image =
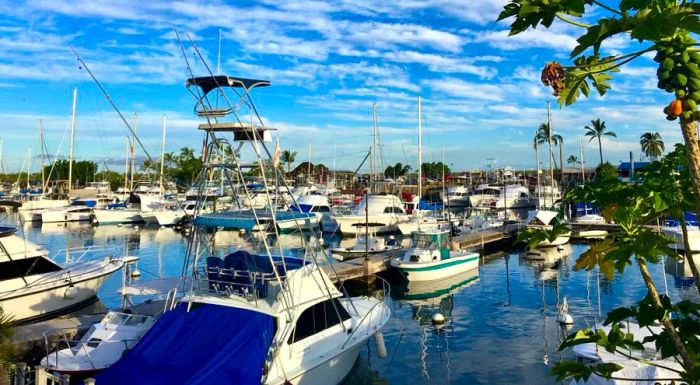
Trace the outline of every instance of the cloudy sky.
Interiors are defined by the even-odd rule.
[[[0,0],[0,135],[4,142],[3,162],[6,170],[17,170],[25,163],[30,145],[36,154],[38,120],[43,119],[49,153],[66,154],[72,90],[78,88],[76,158],[95,160],[119,171],[127,130],[85,71],[79,66],[69,47],[76,49],[127,117],[139,113],[138,134],[153,156],[159,153],[162,114],[168,117],[167,152],[188,146],[198,149],[201,137],[193,111],[193,98],[183,85],[189,73],[173,31],[189,34],[214,72],[221,32],[221,72],[231,75],[270,80],[273,86],[252,93],[267,125],[277,128],[282,148],[298,151],[297,160],[306,160],[308,143],[312,142],[312,160],[332,165],[335,152],[338,168],[355,169],[372,141],[371,105],[376,102],[379,127],[386,162],[416,163],[417,96],[423,97],[424,161],[439,161],[443,145],[447,162],[462,170],[483,166],[486,158],[497,158],[499,166],[533,167],[532,137],[537,126],[546,119],[546,101],[553,101],[553,129],[565,139],[564,156],[579,153],[578,142],[591,118],[602,118],[619,138],[604,142],[605,157],[614,164],[629,157],[630,150],[639,158],[639,134],[659,130],[668,145],[682,140],[676,123],[665,121],[662,109],[670,97],[655,88],[655,64],[648,56],[638,59],[614,77],[613,90],[603,98],[596,96],[560,110],[548,89],[540,85],[539,72],[545,62],[555,59],[566,63],[581,29],[560,23],[513,37],[507,37],[507,23],[494,22],[504,0],[339,0],[335,1],[287,0],[221,2],[192,0],[182,2],[119,0],[37,0],[24,3]],[[635,42],[617,37],[604,48],[604,55],[635,49]],[[206,75],[206,68],[186,40],[186,55],[196,75]],[[586,159],[597,164],[597,146],[585,143]]]

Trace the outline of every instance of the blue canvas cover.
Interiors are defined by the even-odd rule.
[[[113,366],[96,375],[96,383],[102,385],[146,384],[150,385],[161,384],[174,385],[183,384],[222,384],[259,385],[261,381],[263,364],[274,334],[274,319],[270,315],[243,309],[207,304],[194,304],[188,313],[186,304],[180,304],[173,310],[165,313],[146,334],[138,344]]]

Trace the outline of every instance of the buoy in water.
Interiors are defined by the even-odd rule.
[[[375,343],[377,351],[377,354],[379,358],[384,358],[387,356],[387,352],[385,344],[383,335],[381,331],[377,331],[374,335]]]
[[[435,313],[432,317],[432,321],[433,325],[443,325],[445,322],[445,317],[440,313]]]
[[[574,324],[574,320],[572,316],[568,313],[560,313],[557,318],[557,322],[561,324],[568,325]]]
[[[122,225],[123,224],[119,223],[118,222],[117,227],[122,227]]]
[[[135,230],[139,230],[139,226],[137,225],[135,225],[134,228]]]
[[[131,271],[131,274],[130,274],[132,278],[137,278],[141,276],[141,274],[137,267],[133,269],[135,270]]]

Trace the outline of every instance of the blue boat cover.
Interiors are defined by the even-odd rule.
[[[95,376],[96,383],[102,385],[146,384],[150,385],[161,384],[174,385],[183,384],[224,384],[257,385],[261,383],[263,365],[273,337],[274,329],[274,319],[269,315],[239,308],[206,304],[194,304],[188,313],[186,304],[181,304],[173,310],[163,314],[137,345],[115,364]]]
[[[257,225],[255,218],[250,212],[225,211],[212,213],[202,214],[196,217],[193,222],[194,226],[209,227],[232,228],[250,230]],[[312,213],[308,213],[287,211],[279,211],[275,213],[275,220],[280,221],[295,219],[305,219],[314,216]],[[258,212],[258,218],[262,221],[268,220],[271,221],[271,214],[264,212]]]
[[[444,209],[444,202],[426,201],[422,199],[419,202],[419,209],[424,210],[440,210]]]
[[[684,218],[687,225],[692,226],[698,226],[699,224],[698,219],[695,213],[686,211],[685,213],[684,211]],[[673,218],[672,218],[666,222],[667,227],[668,226],[681,226],[681,221],[677,219]]]

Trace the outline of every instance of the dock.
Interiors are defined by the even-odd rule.
[[[390,260],[405,253],[406,249],[402,248],[397,250],[388,251],[384,253],[370,255],[367,259],[360,257],[341,262],[336,262],[322,267],[331,279],[335,281],[339,281],[358,279],[366,279],[376,274],[381,273],[389,269],[390,265]],[[451,246],[453,250],[472,249],[479,249],[489,244],[511,240],[515,237],[519,228],[522,228],[517,224],[511,224],[506,226],[458,236],[452,239]]]
[[[452,239],[452,249],[456,250],[482,248],[488,244],[509,240],[515,237],[518,231],[522,226],[518,224],[511,224],[505,226],[487,230],[479,231],[472,233],[457,236]]]

